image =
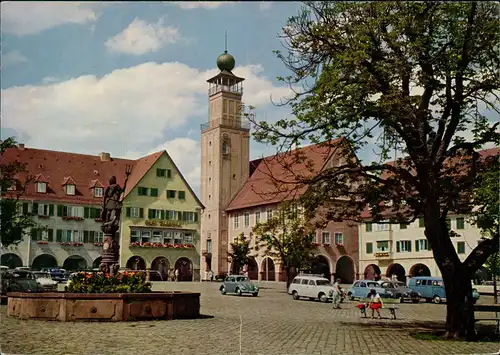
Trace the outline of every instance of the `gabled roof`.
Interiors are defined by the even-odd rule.
[[[296,175],[298,171],[305,177],[311,177],[320,172],[335,153],[331,146],[341,142],[342,138],[340,138],[325,144],[316,144],[255,160],[249,163],[250,175],[248,179],[237,193],[225,211],[230,211],[262,205],[277,203],[286,200],[290,200],[299,197],[307,190],[307,186],[301,186],[297,181]],[[275,183],[275,180],[286,181],[281,190]],[[293,165],[294,173],[288,170],[289,165]],[[302,159],[298,160],[296,154],[300,155]]]

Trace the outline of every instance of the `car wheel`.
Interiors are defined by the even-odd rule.
[[[258,295],[258,293],[256,292],[252,294],[253,297],[257,297]]]
[[[236,288],[235,292],[238,296],[242,296],[242,291],[238,288]]]
[[[440,304],[442,300],[441,299],[440,297],[436,295],[436,296],[433,297],[432,301],[436,304]]]
[[[292,296],[294,300],[298,300],[299,299],[299,295],[298,295],[297,291],[293,291],[292,294]]]
[[[328,301],[328,297],[325,295],[327,294],[321,293],[318,296],[319,300],[324,303],[326,303]]]
[[[226,291],[225,287],[221,287],[221,289],[220,290],[222,295],[225,295],[226,293]]]

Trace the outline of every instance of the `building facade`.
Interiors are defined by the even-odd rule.
[[[35,270],[47,267],[61,267],[68,270],[97,268],[100,264],[103,238],[100,217],[106,185],[110,176],[116,176],[119,184],[123,187],[126,167],[131,165],[132,169],[124,195],[124,207],[122,211],[120,231],[121,257],[121,266],[155,268],[165,274],[180,259],[178,266],[192,280],[197,278],[199,266],[199,210],[201,205],[175,165],[166,152],[160,152],[135,160],[112,158],[109,153],[101,153],[96,156],[27,148],[21,144],[16,148],[7,150],[2,157],[5,163],[16,161],[26,164],[27,174],[35,177],[26,188],[21,197],[20,212],[33,214],[36,223],[46,228],[42,231],[35,229],[17,245],[1,249],[1,264],[11,267],[28,266]],[[159,207],[164,211],[173,211],[167,215],[176,218],[175,226],[178,230],[172,241],[161,248],[145,247],[139,242],[136,247],[131,247],[131,240],[137,223],[142,227],[147,219],[156,224],[156,217],[148,219],[148,215],[141,214],[141,219],[133,219],[139,209],[152,214],[153,207]],[[151,241],[158,239],[158,230],[164,239],[173,230],[162,227],[151,233]],[[174,189],[178,201],[169,197]],[[142,264],[130,261],[143,260]],[[155,262],[153,256],[160,259]]]
[[[227,51],[218,58],[217,65],[221,72],[209,80],[209,122],[201,126],[201,201],[206,208],[201,219],[201,240],[202,258],[200,264],[204,272],[205,278],[210,269],[216,274],[232,272],[228,257],[230,243],[241,233],[248,237],[256,223],[266,221],[267,217],[276,212],[281,202],[291,198],[284,193],[275,193],[272,198],[265,197],[273,188],[267,169],[271,169],[272,173],[283,174],[283,167],[274,161],[275,156],[249,161],[249,141],[250,126],[244,119],[242,112],[243,78],[236,77],[232,72],[235,65],[234,59]],[[358,275],[358,230],[357,226],[346,223],[329,223],[324,230],[317,231],[317,246],[313,253],[318,254],[316,269],[332,278],[337,274],[347,282],[352,282]],[[284,281],[283,265],[278,260],[258,255],[247,266],[250,278],[262,280],[277,280]],[[314,161],[316,173],[333,162],[339,162],[341,158],[318,146],[311,146],[302,149],[306,156]],[[308,170],[305,164],[300,169]],[[299,194],[304,192],[303,188]]]

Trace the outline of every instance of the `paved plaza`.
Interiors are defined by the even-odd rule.
[[[218,291],[219,283],[161,283],[162,289],[194,291],[202,292],[201,309],[204,319],[190,320],[114,323],[67,323],[36,321],[23,321],[6,317],[6,306],[2,305],[0,309],[1,322],[0,337],[2,354],[46,354],[54,355],[71,354],[80,355],[157,354],[182,355],[223,354],[278,354],[388,354],[392,355],[401,354],[482,354],[499,352],[500,345],[493,343],[473,343],[450,341],[424,341],[411,338],[410,333],[424,329],[430,324],[444,324],[445,306],[430,304],[402,304],[397,320],[390,320],[388,311],[383,313],[383,320],[361,319],[358,311],[351,302],[344,304],[341,310],[333,310],[331,305],[306,300],[295,301],[285,293],[283,284],[271,283],[263,285],[259,297],[222,296]]]

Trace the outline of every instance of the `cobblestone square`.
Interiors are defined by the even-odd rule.
[[[201,292],[201,313],[205,315],[204,319],[121,323],[68,323],[33,321],[21,321],[6,317],[6,306],[2,305],[0,309],[1,322],[0,337],[2,354],[43,354],[52,355],[73,354],[77,355],[160,354],[246,354],[308,354],[392,354],[482,354],[499,352],[500,346],[494,343],[474,343],[443,341],[423,341],[412,338],[409,333],[422,329],[429,324],[444,324],[445,306],[430,304],[401,304],[397,320],[390,319],[389,312],[383,312],[383,320],[362,319],[354,303],[348,302],[339,310],[332,309],[332,305],[306,300],[295,301],[285,293],[283,284],[263,284],[259,297],[240,297],[229,295],[222,296],[218,291],[219,283],[162,283],[161,289],[195,291]]]

